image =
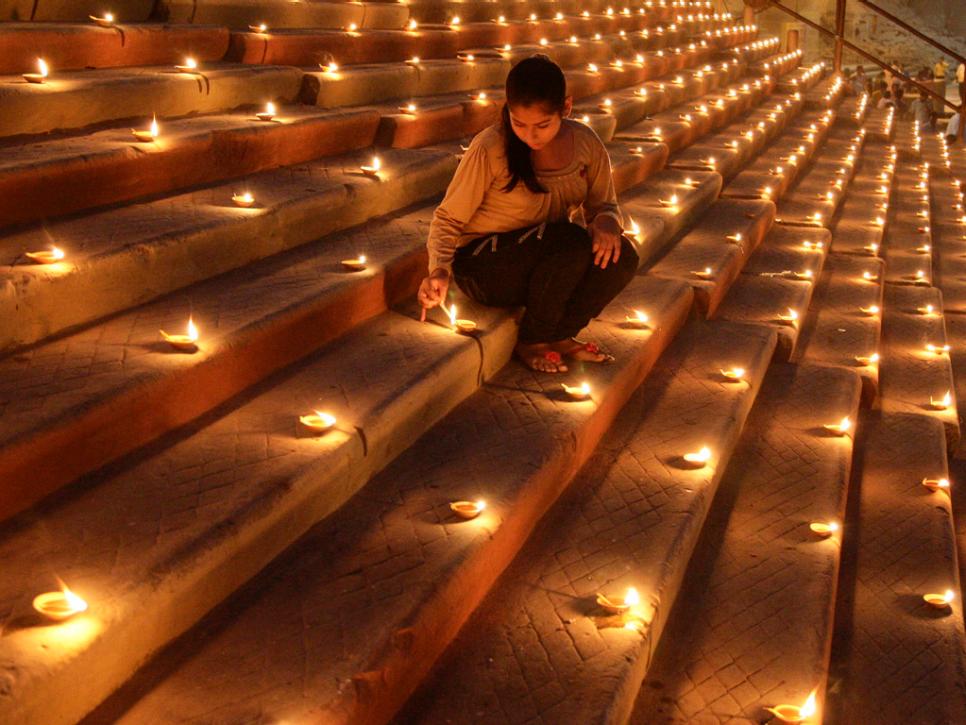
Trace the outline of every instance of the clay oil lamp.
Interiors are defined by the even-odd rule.
[[[132,129],[132,134],[136,141],[143,143],[154,142],[156,141],[160,134],[159,125],[155,116],[154,116],[151,123],[147,129]]]
[[[486,502],[482,500],[472,501],[454,501],[449,504],[451,510],[458,516],[466,520],[470,520],[475,518],[481,514],[486,508]]]
[[[183,351],[195,351],[197,348],[197,343],[199,339],[199,330],[190,316],[186,329],[186,334],[170,334],[161,329],[160,332],[163,338],[169,345],[175,349]]]
[[[61,582],[61,591],[48,592],[37,595],[33,600],[33,607],[37,612],[51,620],[58,622],[67,620],[88,609],[88,603],[69,589],[66,585]]]
[[[30,260],[36,264],[40,264],[45,265],[54,264],[61,261],[65,258],[65,251],[53,245],[50,250],[43,250],[31,252],[26,252],[25,256]]]
[[[337,421],[336,417],[326,412],[319,411],[315,411],[311,414],[299,416],[299,423],[316,435],[326,433],[333,429]]]

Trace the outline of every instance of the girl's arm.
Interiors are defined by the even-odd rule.
[[[583,207],[585,220],[593,242],[594,264],[605,270],[609,262],[617,263],[620,257],[621,247],[622,217],[617,201],[609,157],[603,144],[595,134],[587,172],[588,192]]]
[[[430,273],[440,270],[451,272],[452,263],[462,229],[479,207],[486,191],[490,187],[493,177],[485,147],[478,135],[473,141],[460,162],[443,200],[436,209],[431,223],[427,243]]]
[[[619,228],[622,224],[622,218],[613,181],[611,163],[605,146],[595,135],[592,141],[592,148],[588,168],[588,194],[583,206],[585,220],[589,228],[600,216],[611,216]]]

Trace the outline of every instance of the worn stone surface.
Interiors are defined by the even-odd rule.
[[[966,721],[966,669],[963,622],[955,543],[949,500],[945,492],[932,493],[920,484],[924,477],[937,478],[947,476],[945,437],[941,423],[921,416],[882,413],[862,418],[863,433],[856,466],[859,473],[855,527],[846,525],[851,539],[843,555],[843,570],[852,576],[844,580],[838,609],[827,722],[836,723],[876,722],[885,725],[912,723],[954,723]],[[926,592],[942,593],[951,588],[958,595],[950,610],[931,609],[921,598]]]
[[[194,286],[188,294],[165,298],[103,321],[97,325],[0,359],[0,475],[6,483],[0,492],[0,519],[20,510],[54,490],[202,414],[280,368],[300,358],[414,292],[425,271],[425,239],[434,208],[424,208],[367,223],[364,227],[329,237],[292,252]],[[190,315],[201,329],[199,352],[190,355],[174,352],[161,340],[159,330],[181,331]],[[364,272],[345,272],[338,261],[366,253],[369,266]]]
[[[871,403],[878,394],[879,371],[881,363],[856,358],[868,358],[880,352],[881,312],[883,304],[883,263],[879,260],[832,253],[827,259],[822,276],[813,292],[811,308],[803,323],[794,360],[845,367],[857,371],[862,377],[865,388],[866,403]],[[870,311],[877,306],[880,313]],[[870,279],[863,277],[868,272]]]
[[[282,106],[272,123],[259,122],[252,111],[160,121],[161,137],[153,143],[137,143],[128,127],[93,132],[82,136],[67,135],[34,143],[4,146],[0,154],[0,217],[3,226],[48,220],[70,213],[223,180],[365,148],[374,142],[380,114],[374,109],[326,111],[298,106]],[[132,124],[146,130],[150,117]]]
[[[778,343],[775,356],[787,361],[794,352],[801,327],[804,323],[815,286],[820,278],[831,236],[826,229],[800,228],[774,225],[744,265],[741,273],[731,286],[714,316],[725,319],[766,325],[776,331]],[[793,310],[800,316],[796,322],[782,322],[778,315],[789,315],[789,310]],[[812,278],[801,278],[809,272]],[[812,248],[805,246],[805,242],[811,243]]]
[[[409,18],[409,9],[406,5],[381,2],[330,2],[323,0],[293,3],[275,0],[253,2],[249,0],[205,0],[199,3],[195,0],[157,0],[154,14],[161,19],[177,23],[192,23],[224,25],[232,29],[241,30],[264,22],[271,27],[345,28],[352,22],[363,28],[381,28],[398,29],[403,27]]]
[[[89,482],[82,495],[52,501],[0,529],[0,549],[10,568],[0,588],[0,609],[5,636],[0,643],[0,661],[9,663],[10,685],[3,695],[6,722],[74,722],[124,681],[147,656],[188,627],[271,560],[312,524],[334,511],[375,473],[478,386],[484,362],[498,368],[509,356],[516,327],[504,312],[468,309],[482,324],[480,341],[458,335],[440,324],[420,324],[414,316],[389,313],[361,326],[350,335],[181,434]],[[90,613],[73,624],[77,635],[65,641],[59,629],[39,627],[30,614],[31,594],[56,587],[56,574],[90,602]],[[300,430],[297,417],[319,408],[337,416],[337,429],[318,439]],[[58,697],[71,682],[76,683],[76,697]]]
[[[57,223],[0,238],[0,261],[4,286],[0,304],[0,339],[3,347],[31,343],[59,331],[150,300],[174,290],[397,209],[438,193],[455,168],[455,155],[442,150],[412,152],[397,150],[383,154],[384,171],[377,180],[366,177],[357,170],[372,157],[357,153],[279,169],[248,178],[243,188],[255,195],[256,205],[250,209],[236,208],[230,199],[240,186],[231,182]],[[24,251],[48,248],[53,239],[67,254],[65,262],[44,266],[25,264]]]
[[[54,70],[114,67],[123,66],[175,65],[191,55],[201,62],[221,61],[228,50],[229,33],[226,28],[214,26],[191,26],[159,24],[127,24],[135,19],[129,16],[111,28],[102,28],[92,24],[34,23],[3,23],[0,27],[0,74],[13,74],[37,71],[36,57],[39,52]],[[104,10],[94,9],[91,14],[100,15]]]
[[[385,720],[415,686],[521,544],[538,519],[585,460],[617,412],[684,321],[690,304],[688,289],[676,284],[641,278],[632,282],[587,333],[619,357],[611,366],[589,366],[562,376],[536,375],[517,364],[505,368],[365,487],[365,491],[297,544],[217,616],[219,625],[201,624],[208,636],[191,635],[181,642],[187,648],[147,672],[138,686],[105,707],[105,717],[118,722],[230,722],[261,717],[336,721]],[[461,522],[449,512],[448,501],[483,497],[487,510],[477,521]],[[577,383],[586,378],[594,386],[593,402],[574,402],[561,397],[560,380]],[[624,328],[627,307],[649,310],[655,323],[650,331]],[[234,660],[230,673],[222,664]]]
[[[246,66],[202,63],[198,73],[178,73],[173,67],[139,67],[82,71],[53,72],[45,84],[32,84],[7,75],[0,84],[0,105],[4,110],[0,123],[0,136],[39,134],[62,129],[76,129],[102,122],[150,118],[154,113],[161,117],[174,117],[197,113],[218,113],[249,105],[263,104],[269,100],[279,103],[292,102],[297,98],[302,81],[302,72],[295,68],[272,66]]]
[[[679,280],[694,287],[697,312],[703,316],[714,316],[718,306],[741,271],[747,258],[756,248],[770,228],[775,214],[775,206],[770,202],[720,199],[708,208],[706,216],[689,230],[673,248],[652,267],[651,273],[663,277]],[[711,279],[699,278],[696,273],[711,267]],[[732,239],[739,236],[740,244]]]
[[[689,557],[769,361],[774,343],[772,332],[728,323],[693,323],[685,329],[617,421],[598,453],[565,498],[557,505],[470,623],[403,720],[409,722],[589,723],[625,720],[674,601]],[[638,621],[640,630],[624,629],[627,618],[608,616],[594,604],[598,591],[619,599],[630,585],[638,589],[642,602],[629,621]],[[714,456],[706,469],[684,469],[680,455],[709,445]],[[748,383],[723,383],[718,370],[735,365],[748,369]]]
[[[668,627],[656,652],[630,722],[644,724],[700,722],[761,723],[770,717],[765,708],[783,703],[801,704],[815,690],[821,708],[828,669],[841,538],[852,533],[850,529],[823,540],[808,529],[811,522],[843,522],[853,447],[852,439],[827,436],[822,426],[848,415],[856,421],[861,386],[855,372],[808,366],[777,365],[770,369],[723,479]]]

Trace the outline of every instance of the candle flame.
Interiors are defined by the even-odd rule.
[[[376,171],[379,171],[381,168],[381,161],[379,156],[373,156],[371,164],[371,168]]]
[[[265,112],[269,114],[276,114],[276,105],[272,102],[266,102]]]
[[[187,57],[184,62],[184,67],[191,69],[197,69],[197,62],[195,58],[191,57]]]
[[[82,598],[70,590],[67,585],[61,582],[61,587],[66,603],[73,613],[78,613],[86,611],[88,608],[88,603]]]
[[[649,320],[649,316],[644,312],[640,310],[634,310],[635,320],[641,323],[647,323]]]
[[[357,260],[360,264],[365,264],[367,261],[367,256],[363,254],[359,254],[361,255],[358,255]]]
[[[811,717],[815,714],[817,709],[815,692],[813,691],[809,696],[800,710],[801,719],[807,719]]]
[[[624,604],[631,607],[636,606],[640,603],[640,597],[638,591],[633,587],[629,587],[624,597]]]
[[[60,260],[64,259],[66,253],[61,249],[53,245],[51,249],[51,254],[55,259]]]
[[[199,338],[199,331],[197,327],[193,321],[193,317],[189,316],[189,320],[187,324],[187,336],[192,342],[196,342]]]
[[[485,510],[486,506],[486,502],[483,500],[477,500],[475,503],[476,508],[480,511],[481,511]]]
[[[945,603],[950,603],[954,600],[955,596],[953,590],[948,589],[944,592],[943,599],[947,602]]]
[[[684,455],[684,459],[688,462],[693,463],[707,463],[711,457],[710,447],[704,446],[697,452],[688,453]]]
[[[413,31],[415,31],[418,27],[418,22],[414,19],[410,19],[409,23],[408,24],[408,30]]]
[[[40,75],[45,78],[49,76],[49,66],[43,58],[38,58],[37,62]]]
[[[113,23],[115,18],[116,17],[112,13],[108,12],[104,14],[103,18],[106,22]]]
[[[159,125],[155,115],[152,119],[152,121],[149,128],[149,132],[152,138],[157,138],[160,132]]]

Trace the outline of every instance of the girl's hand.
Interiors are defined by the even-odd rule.
[[[604,270],[611,261],[616,264],[620,257],[621,243],[621,228],[615,219],[607,214],[595,218],[590,228],[593,242],[592,250],[595,256],[594,264]]]
[[[419,303],[426,309],[430,309],[440,304],[446,299],[450,278],[449,272],[444,268],[441,267],[434,270],[429,276],[424,279],[420,285],[417,296]]]

